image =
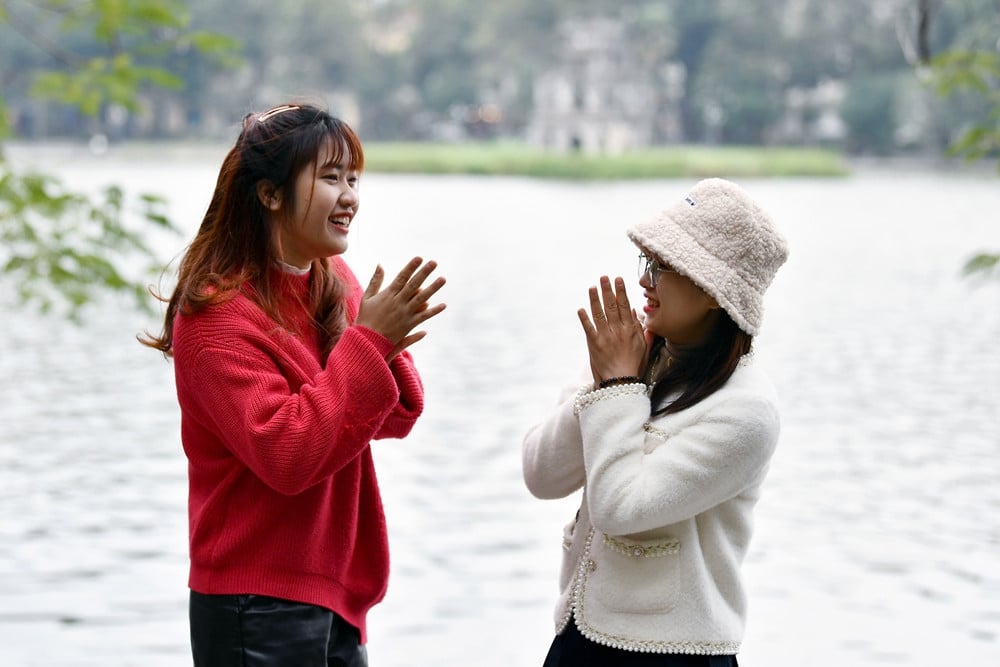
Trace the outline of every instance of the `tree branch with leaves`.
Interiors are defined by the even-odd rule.
[[[146,238],[151,230],[177,231],[164,212],[166,202],[156,194],[140,194],[134,205],[120,186],[110,185],[97,195],[77,192],[52,175],[17,169],[6,157],[3,143],[13,135],[10,120],[0,91],[0,259],[0,281],[14,284],[17,303],[47,312],[59,309],[78,320],[84,306],[102,293],[129,294],[140,308],[150,309],[147,281],[162,265]],[[194,54],[221,68],[236,63],[237,42],[217,34],[190,30],[190,16],[183,3],[172,0],[117,0],[21,2],[1,0],[0,19],[53,58],[56,68],[32,72],[32,93],[39,99],[58,102],[98,120],[105,109],[115,105],[135,114],[143,113],[142,96],[157,88],[178,89],[184,81],[166,67],[166,59],[177,53]],[[76,52],[51,36],[82,36],[86,39],[64,41],[88,46]]]
[[[1000,154],[1000,41],[995,42],[992,49],[953,49],[934,55],[932,51],[929,38],[932,15],[931,0],[919,0],[916,9],[918,67],[930,87],[940,96],[947,97],[969,92],[986,100],[991,111],[977,123],[965,129],[956,141],[949,146],[950,154],[963,157],[971,162]],[[967,275],[1000,278],[1000,252],[979,252],[968,259],[962,270]],[[906,52],[905,40],[900,40]],[[1000,15],[995,19],[1000,22]]]

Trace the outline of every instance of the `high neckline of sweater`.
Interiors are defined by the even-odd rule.
[[[286,293],[302,296],[308,292],[312,277],[311,269],[303,272],[297,269],[294,271],[286,270],[286,267],[276,262],[269,269],[270,277],[273,284]]]
[[[277,267],[284,273],[301,276],[310,274],[311,269],[311,265],[305,268],[301,268],[284,262],[278,259],[276,262]]]

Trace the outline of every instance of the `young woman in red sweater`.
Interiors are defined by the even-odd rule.
[[[289,665],[367,665],[365,615],[384,596],[389,571],[386,528],[370,447],[372,439],[405,437],[423,410],[422,384],[407,348],[426,334],[415,329],[446,307],[428,302],[445,282],[440,276],[427,284],[437,264],[414,257],[384,289],[384,272],[379,266],[364,290],[341,257],[359,204],[359,179],[365,161],[359,138],[346,124],[314,106],[289,104],[247,116],[235,145],[223,161],[216,188],[200,228],[181,262],[178,283],[168,303],[163,332],[142,341],[174,359],[183,446],[189,461],[190,583],[191,641],[195,664],[215,667]]]

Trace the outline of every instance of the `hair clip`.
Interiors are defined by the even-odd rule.
[[[256,117],[256,121],[263,122],[275,116],[288,111],[300,109],[302,107],[295,105],[280,105],[262,113]]]

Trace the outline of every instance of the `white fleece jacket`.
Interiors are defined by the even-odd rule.
[[[651,419],[647,386],[635,384],[594,391],[590,385],[566,396],[552,416],[529,431],[523,443],[523,473],[528,489],[539,498],[563,498],[583,487],[581,507],[563,535],[564,556],[556,615],[556,633],[561,633],[572,615],[583,635],[596,642],[637,652],[733,655],[740,649],[746,617],[746,599],[739,571],[752,534],[752,515],[779,433],[777,398],[772,385],[750,359],[745,359],[724,386],[703,401],[678,413]]]

